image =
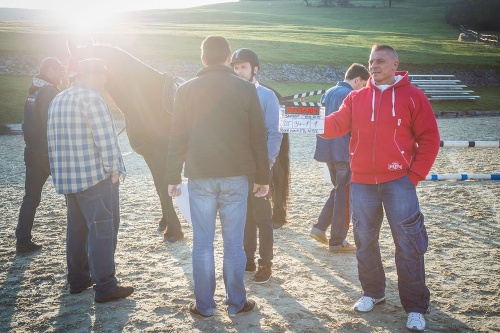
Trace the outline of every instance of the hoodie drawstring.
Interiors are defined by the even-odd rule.
[[[371,121],[374,122],[374,116],[375,100],[375,91],[376,90],[372,89],[372,110]]]
[[[371,121],[374,122],[374,117],[375,103],[376,93],[374,89],[372,89],[372,108]],[[392,116],[395,117],[395,90],[393,86],[392,89]]]
[[[395,117],[395,91],[393,86],[392,91],[392,116]]]

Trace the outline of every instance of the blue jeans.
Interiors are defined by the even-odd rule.
[[[258,228],[259,250],[259,266],[271,267],[273,258],[273,225],[272,208],[269,199],[269,195],[262,197],[255,197],[253,192],[254,180],[254,176],[249,176],[249,190],[247,202],[247,211],[244,238],[244,248],[246,255],[247,261],[254,261],[257,247],[257,230]],[[271,180],[272,178],[272,170],[271,172]]]
[[[331,180],[333,187],[327,200],[318,218],[318,223],[313,226],[324,231],[331,225],[331,231],[330,235],[329,246],[336,246],[342,244],[347,235],[347,231],[345,227],[345,211],[346,207],[345,203],[346,199],[345,190],[346,184],[348,184],[351,178],[351,170],[348,162],[330,162],[326,163],[329,170]]]
[[[17,239],[17,243],[21,244],[30,242],[32,238],[32,230],[36,211],[40,203],[43,187],[50,174],[50,169],[48,156],[35,153],[25,149],[24,154],[24,159],[26,171],[25,178],[25,193],[22,204],[21,204],[18,222],[15,233]]]
[[[86,287],[91,276],[95,284],[94,288],[96,297],[105,295],[114,292],[117,287],[117,280],[115,276],[115,265],[114,256],[117,243],[117,235],[120,222],[119,199],[119,182],[112,184],[111,179],[108,178],[81,192],[66,195],[67,203],[67,230],[66,241],[68,274],[67,278],[71,289]]]
[[[406,312],[426,313],[429,307],[430,293],[425,283],[424,255],[428,246],[428,239],[424,223],[424,217],[420,209],[415,187],[407,176],[381,184],[367,184],[351,183],[352,217],[353,221],[355,242],[357,247],[356,255],[358,262],[358,269],[359,279],[365,296],[380,298],[385,296],[385,274],[382,264],[379,243],[379,234],[385,211],[395,245],[395,260],[398,277],[398,287],[401,304]]]
[[[214,296],[216,285],[215,278],[214,243],[217,210],[220,218],[223,242],[223,276],[226,292],[225,302],[228,312],[235,313],[242,309],[246,301],[246,291],[244,283],[244,275],[246,260],[243,244],[244,228],[247,208],[248,176],[239,176],[237,177],[189,179],[188,184],[190,199],[190,210],[193,229],[193,242],[192,257],[194,288],[194,292],[196,300],[196,307],[201,314],[212,315],[216,306]]]

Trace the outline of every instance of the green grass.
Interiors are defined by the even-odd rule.
[[[199,44],[208,34],[222,34],[230,40],[233,49],[244,47],[253,48],[266,63],[319,64],[333,66],[347,66],[354,61],[367,63],[370,45],[377,43],[390,43],[399,51],[401,64],[431,67],[452,66],[456,67],[469,66],[500,67],[500,52],[498,48],[485,46],[473,46],[456,41],[460,32],[444,22],[445,7],[454,0],[406,0],[402,2],[395,2],[392,8],[372,8],[367,6],[372,4],[381,5],[383,1],[353,0],[353,4],[366,7],[345,8],[335,7],[331,8],[307,7],[298,1],[247,1],[180,10],[160,10],[126,13],[104,25],[88,31],[96,41],[117,45],[139,57],[145,56],[170,61],[199,61]],[[77,35],[83,40],[81,31],[71,30],[66,23],[56,20],[37,22],[28,21],[0,22],[0,53],[65,53],[65,40],[70,35]]]
[[[26,98],[31,81],[31,77],[27,76],[20,76],[0,75],[0,125],[11,123],[21,123],[23,118],[24,103]]]
[[[444,22],[446,6],[455,0],[417,0],[393,1],[393,8],[373,8],[368,6],[384,4],[382,0],[353,0],[354,8],[329,8],[307,7],[301,1],[247,1],[214,5],[182,10],[158,10],[125,13],[103,25],[87,31],[75,31],[65,22],[55,19],[0,21],[0,55],[20,55],[31,54],[67,58],[66,41],[70,36],[80,43],[85,43],[90,34],[96,42],[115,45],[142,59],[155,59],[162,62],[185,63],[199,63],[200,44],[207,35],[220,34],[228,38],[233,50],[242,47],[252,48],[257,52],[263,63],[347,67],[353,62],[367,63],[370,48],[373,43],[389,43],[399,51],[401,69],[408,69],[413,73],[425,74],[433,69],[467,70],[471,71],[477,68],[500,71],[500,47],[457,42],[459,31]],[[19,123],[22,119],[22,111],[30,78],[0,75],[0,123]],[[476,101],[450,101],[432,102],[436,111],[495,110],[500,109],[498,98],[500,87],[469,87],[482,97]],[[273,83],[273,87],[284,95],[329,87],[326,83],[309,84],[296,82],[292,83]]]

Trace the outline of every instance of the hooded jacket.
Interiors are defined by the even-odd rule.
[[[431,105],[423,92],[408,81],[408,72],[396,72],[396,82],[382,90],[370,80],[365,88],[350,93],[346,98],[338,111],[326,117],[325,122],[325,133],[319,136],[326,138],[337,137],[351,131],[350,152],[350,162],[352,174],[351,181],[355,183],[370,184],[378,184],[394,180],[408,175],[410,179],[415,186],[426,177],[432,166],[439,150],[440,138],[437,123]]]
[[[48,156],[47,137],[47,131],[48,109],[51,102],[60,91],[56,86],[49,82],[49,80],[39,76],[35,76],[33,79],[28,91],[29,94],[25,103],[22,128],[27,151],[40,155]]]

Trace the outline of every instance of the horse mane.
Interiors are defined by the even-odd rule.
[[[122,64],[126,64],[128,70],[132,70],[134,72],[139,72],[146,71],[146,74],[155,75],[162,75],[164,74],[146,63],[142,61],[126,51],[118,47],[108,44],[103,44],[97,43],[92,46],[98,51],[105,52],[110,52],[114,58],[114,60]]]

